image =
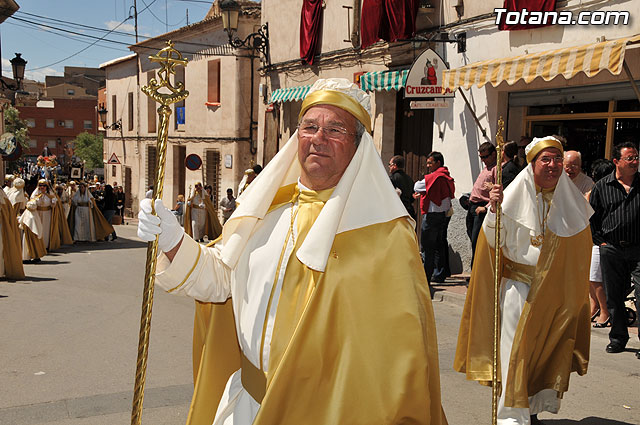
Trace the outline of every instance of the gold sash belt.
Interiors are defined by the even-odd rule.
[[[205,208],[198,205],[192,205],[192,208],[199,209],[203,209]]]
[[[79,202],[78,201],[77,206],[87,207],[89,206],[89,202]]]
[[[531,287],[535,273],[536,266],[534,266],[518,263],[515,262],[503,256],[503,272],[502,277],[525,283]]]
[[[265,373],[254,365],[245,357],[244,353],[241,353],[241,381],[243,386],[246,390],[258,403],[262,403],[264,397],[266,392],[266,384],[267,382]]]
[[[37,210],[40,211],[47,211],[51,210],[51,206],[37,206]]]

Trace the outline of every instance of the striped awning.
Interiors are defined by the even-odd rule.
[[[443,71],[443,86],[452,90],[461,87],[468,89],[474,85],[481,87],[490,82],[494,87],[505,81],[511,86],[521,79],[528,83],[541,76],[546,82],[562,74],[567,80],[583,71],[588,77],[592,77],[605,69],[618,76],[622,69],[626,46],[640,42],[640,35],[631,37],[580,46],[547,51],[514,57],[478,62],[458,68]]]
[[[404,87],[409,70],[405,69],[406,70],[384,71],[369,72],[361,75],[360,80],[362,90],[366,91],[399,90]]]
[[[277,89],[272,92],[270,99],[270,103],[282,102],[293,101],[297,101],[301,100],[305,97],[311,86],[312,85],[304,85],[306,86],[301,86]]]

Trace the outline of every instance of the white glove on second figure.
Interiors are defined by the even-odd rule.
[[[147,242],[153,241],[158,234],[158,247],[162,252],[167,252],[174,248],[183,239],[184,231],[178,222],[174,214],[168,209],[164,205],[160,199],[155,201],[155,209],[157,216],[152,215],[151,210],[152,204],[152,199],[146,198],[140,201],[140,210],[138,216],[139,221],[137,234],[140,239]]]

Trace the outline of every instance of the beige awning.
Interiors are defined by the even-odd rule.
[[[455,69],[443,71],[443,86],[452,90],[461,87],[468,89],[474,85],[481,87],[490,82],[494,87],[505,81],[511,86],[521,79],[528,83],[541,76],[546,82],[561,74],[568,80],[582,71],[591,78],[603,70],[607,70],[616,75],[620,74],[624,60],[626,45],[640,43],[640,34],[635,36],[597,43],[542,52],[519,56],[478,62]]]

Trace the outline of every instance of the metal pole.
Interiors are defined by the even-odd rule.
[[[157,109],[160,117],[157,140],[156,174],[152,204],[152,212],[155,216],[155,200],[162,198],[166,158],[169,118],[171,114],[170,104],[184,100],[189,94],[182,83],[177,83],[177,88],[170,83],[170,74],[175,74],[175,65],[187,66],[187,62],[178,51],[173,48],[173,43],[168,40],[167,45],[154,56],[149,57],[150,61],[160,63],[161,67],[158,73],[158,80],[152,79],[147,86],[142,87],[141,91],[162,105]],[[148,354],[149,338],[153,301],[157,253],[157,247],[158,237],[153,241],[148,243],[140,329],[131,422],[132,425],[140,425],[141,421]],[[169,93],[159,93],[161,88],[168,89]]]
[[[500,234],[501,222],[501,202],[498,202],[496,206],[495,252],[494,285],[494,312],[493,353],[492,384],[492,424],[497,425],[497,418],[498,396],[499,391],[497,371],[498,367],[499,333],[499,296],[502,271],[501,264]],[[495,184],[502,185],[502,151],[504,143],[504,122],[501,116],[498,122],[498,130],[496,136],[496,155],[497,159],[496,170],[496,179]]]

